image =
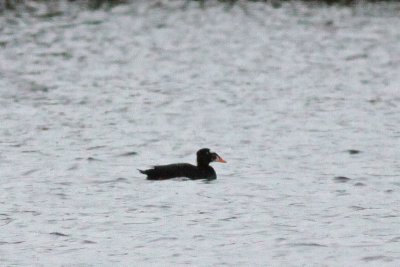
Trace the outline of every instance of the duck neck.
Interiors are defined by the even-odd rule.
[[[208,168],[209,166],[209,162],[204,161],[200,160],[197,160],[197,166],[200,168]]]

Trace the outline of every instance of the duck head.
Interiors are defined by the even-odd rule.
[[[200,166],[207,166],[212,162],[216,162],[225,163],[227,162],[216,153],[215,152],[211,152],[210,149],[206,148],[204,148],[197,151],[197,165]]]

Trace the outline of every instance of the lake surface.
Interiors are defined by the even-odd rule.
[[[61,14],[55,13],[38,4],[35,11],[6,12],[0,15],[0,173],[2,188],[0,200],[0,266],[7,266],[325,266],[400,266],[400,4],[374,4],[352,7],[307,6],[300,4],[286,4],[279,8],[260,3],[241,3],[230,8],[221,4],[210,4],[201,9],[196,3],[177,1],[167,4],[141,1],[137,3],[90,11],[73,4],[60,4]],[[229,164],[213,164],[219,178],[213,182],[174,180],[158,182],[148,181],[136,170],[156,164],[195,162],[195,151],[206,146],[222,156]]]

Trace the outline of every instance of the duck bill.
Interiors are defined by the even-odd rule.
[[[215,162],[226,163],[227,163],[224,159],[219,156],[217,156],[217,159],[216,157]]]

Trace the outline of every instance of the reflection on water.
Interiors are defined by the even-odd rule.
[[[228,10],[216,4],[200,10],[197,5],[176,1],[167,6],[151,5],[147,2],[118,6],[109,10],[83,11],[73,10],[51,17],[6,13],[0,17],[0,120],[0,164],[3,192],[0,198],[0,265],[15,266],[40,265],[129,265],[133,262],[151,266],[162,262],[168,265],[234,266],[253,265],[304,266],[325,264],[331,266],[371,264],[397,266],[399,261],[399,173],[398,151],[400,119],[399,115],[400,19],[392,13],[400,8],[397,3],[353,7],[309,7],[299,4],[287,4],[278,9],[259,3],[239,4]],[[230,164],[214,166],[219,178],[212,182],[180,179],[158,182],[146,181],[137,169],[151,165],[178,162],[194,162],[196,150],[205,146],[220,152]]]

